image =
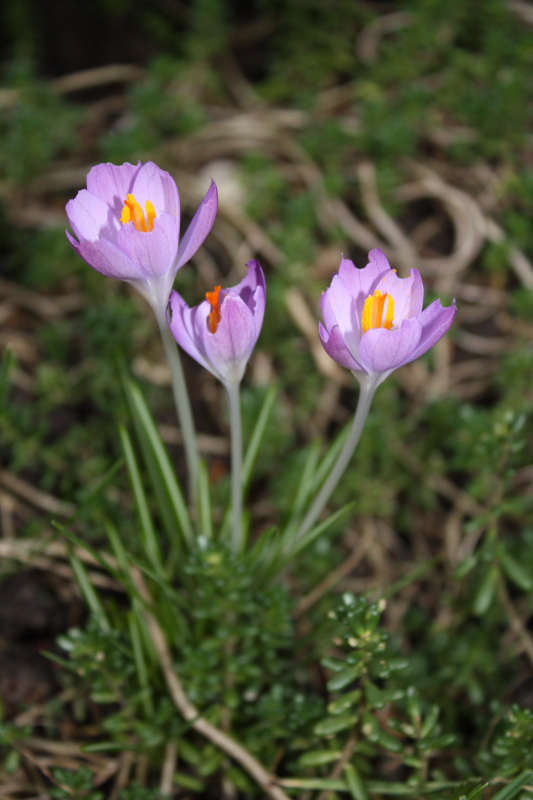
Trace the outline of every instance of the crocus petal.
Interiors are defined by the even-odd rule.
[[[339,275],[342,279],[351,295],[354,299],[361,298],[363,304],[367,296],[373,293],[380,279],[391,270],[388,260],[382,251],[377,248],[369,252],[369,263],[362,269],[356,268],[352,261],[343,257],[339,270]],[[357,308],[358,314],[362,308],[361,304],[361,309]]]
[[[248,306],[253,313],[258,337],[263,324],[266,304],[266,283],[264,273],[259,262],[254,259],[246,263],[248,269],[248,273],[234,289]]]
[[[178,270],[195,254],[206,238],[210,231],[214,223],[218,207],[218,196],[216,184],[212,181],[210,187],[207,192],[189,226],[179,246],[177,261],[175,269]]]
[[[136,166],[128,163],[118,166],[109,163],[99,164],[91,169],[87,177],[87,190],[102,200],[113,209],[115,216],[119,218],[127,195],[131,192],[134,179],[141,167],[140,161]]]
[[[330,310],[345,340],[347,347],[357,359],[359,351],[359,344],[362,333],[360,321],[356,312],[356,308],[355,299],[339,273],[333,277],[331,285],[327,291]]]
[[[321,323],[319,323],[319,332],[323,347],[331,358],[345,368],[356,371],[364,371],[361,365],[355,359],[347,348],[342,334],[338,326],[334,325],[329,333],[327,331]]]
[[[421,277],[418,269],[411,269],[410,277],[402,279],[398,277],[395,271],[391,270],[384,276],[380,280],[376,289],[391,295],[394,301],[394,328],[399,327],[403,319],[415,317],[419,317],[423,304],[424,291]]]
[[[199,362],[202,366],[212,372],[212,367],[205,354],[202,337],[200,332],[207,328],[207,321],[211,308],[210,304],[206,301],[191,309],[178,292],[174,290],[171,294],[167,314],[167,320],[174,337],[179,345],[193,358]]]
[[[101,199],[84,189],[78,192],[77,197],[67,203],[66,210],[69,221],[74,231],[80,240],[96,241],[102,235],[112,241],[116,239],[120,224],[109,206]]]
[[[106,276],[127,281],[144,281],[145,277],[137,265],[123,252],[111,242],[103,238],[93,242],[89,241],[82,241],[78,243],[67,231],[67,235],[71,243],[82,258],[92,267]]]
[[[179,227],[180,204],[176,183],[169,173],[161,169],[154,162],[146,162],[136,175],[132,188],[132,192],[144,211],[147,200],[153,204],[158,216],[164,212],[175,218]]]
[[[420,317],[420,322],[422,326],[422,331],[420,340],[415,350],[406,363],[412,361],[425,353],[439,341],[449,330],[455,318],[457,311],[455,300],[450,307],[442,307],[440,299],[437,299],[424,310]]]
[[[381,373],[398,368],[412,359],[412,355],[418,345],[422,331],[422,325],[418,319],[405,319],[400,329],[390,331],[384,328],[371,329],[364,334],[361,340],[359,352],[359,360],[368,373]]]
[[[174,218],[166,214],[162,214],[154,219],[154,229],[150,232],[138,231],[132,223],[123,225],[118,236],[118,244],[123,251],[139,268],[148,277],[153,278],[161,276],[170,271],[175,260],[178,247],[178,232]]]
[[[204,343],[206,354],[223,382],[237,383],[241,380],[246,364],[255,344],[256,339],[254,319],[252,312],[239,296],[231,291],[227,293],[221,305],[221,320],[215,333],[206,332],[204,336]]]

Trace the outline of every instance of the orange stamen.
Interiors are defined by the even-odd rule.
[[[127,195],[121,216],[121,224],[133,223],[138,231],[147,232],[151,232],[154,227],[154,220],[156,217],[156,212],[152,202],[149,199],[146,203],[146,217],[139,202],[136,199],[132,193]]]
[[[376,290],[373,295],[369,296],[366,300],[363,308],[362,319],[362,328],[364,334],[372,328],[376,329],[382,327],[388,330],[392,330],[394,319],[394,300],[392,295]],[[383,317],[386,305],[385,320]]]
[[[221,320],[220,299],[221,286],[216,286],[213,291],[206,293],[206,298],[212,306],[212,310],[209,316],[210,332],[215,333]]]

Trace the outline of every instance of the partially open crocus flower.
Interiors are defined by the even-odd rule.
[[[236,286],[224,290],[219,285],[206,294],[206,300],[191,309],[177,291],[172,292],[169,305],[168,322],[173,335],[180,346],[228,387],[240,383],[250,356],[259,336],[264,318],[266,299],[266,288],[264,274],[259,262],[252,260],[247,264],[249,271],[246,277]]]
[[[450,307],[443,307],[438,299],[423,310],[424,287],[418,269],[411,269],[410,277],[403,279],[398,277],[381,250],[375,249],[369,253],[369,264],[362,269],[357,269],[350,260],[343,258],[338,273],[333,278],[331,285],[322,295],[322,311],[325,325],[320,324],[320,337],[326,352],[341,365],[351,370],[360,382],[370,382],[376,387],[394,370],[414,360],[425,353],[441,339],[450,328],[456,313],[455,301]]]
[[[180,202],[176,183],[170,175],[152,162],[134,165],[128,163],[118,166],[108,163],[95,166],[87,175],[87,189],[82,190],[66,206],[67,215],[78,241],[67,232],[68,237],[75,250],[95,269],[107,276],[131,282],[146,298],[159,313],[163,316],[176,273],[197,251],[211,230],[217,211],[217,189],[213,181],[180,243]]]

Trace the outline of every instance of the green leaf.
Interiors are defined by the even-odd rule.
[[[361,675],[364,668],[362,664],[358,664],[354,666],[346,668],[331,678],[328,682],[327,687],[329,691],[336,691],[343,688],[357,679]]]
[[[93,615],[98,618],[102,628],[107,631],[112,630],[98,595],[90,580],[90,578],[80,559],[73,553],[71,553],[69,559],[75,576],[81,591],[88,606]]]
[[[482,582],[474,599],[473,606],[473,612],[478,616],[483,616],[488,610],[492,602],[495,592],[499,576],[499,571],[496,565],[492,565],[488,570]]]
[[[517,795],[518,795],[523,786],[531,782],[533,775],[533,770],[527,770],[522,773],[510,783],[493,796],[492,800],[512,800]]]
[[[350,502],[328,517],[322,522],[313,528],[298,541],[290,543],[286,552],[287,558],[287,562],[292,559],[316,539],[329,529],[334,526],[342,519],[350,514],[355,506],[355,502]]]
[[[142,533],[142,541],[145,552],[150,562],[158,572],[162,572],[163,568],[160,547],[153,525],[148,500],[145,491],[131,440],[128,433],[124,427],[120,425],[119,430],[126,463],[134,496]]]
[[[362,692],[359,688],[353,691],[343,695],[328,705],[328,714],[335,715],[342,713],[350,708],[361,700]]]
[[[357,717],[353,714],[342,714],[342,715],[326,718],[317,723],[314,727],[314,733],[318,736],[327,736],[352,727],[357,723]]]
[[[212,514],[209,481],[209,477],[205,461],[201,460],[200,463],[198,483],[199,499],[200,525],[202,535],[208,540],[212,541],[213,537]]]
[[[317,766],[337,761],[342,757],[342,751],[320,750],[314,750],[306,753],[301,756],[298,761],[298,765],[301,767]]]
[[[249,443],[243,462],[243,488],[245,493],[251,481],[254,466],[276,398],[277,390],[275,386],[271,386],[266,395]]]
[[[180,530],[186,543],[192,545],[194,537],[190,517],[175,472],[156,426],[139,388],[134,382],[128,379],[124,381],[125,389],[134,425],[158,501],[158,507],[162,514],[167,534],[171,539],[175,534],[176,529]]]
[[[533,580],[529,573],[522,565],[506,552],[501,552],[499,555],[499,560],[506,575],[517,587],[527,592],[531,591],[533,588]]]
[[[345,764],[344,771],[345,777],[350,793],[352,796],[353,800],[368,800],[368,794],[365,783],[358,772],[352,764]]]

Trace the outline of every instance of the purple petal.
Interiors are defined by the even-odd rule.
[[[197,251],[204,241],[212,228],[216,215],[218,207],[218,194],[216,185],[213,180],[210,186],[186,232],[179,246],[177,263],[175,268],[177,272]]]
[[[413,268],[408,278],[399,278],[395,271],[392,270],[381,278],[376,288],[384,293],[386,292],[392,296],[394,301],[394,328],[399,327],[403,319],[419,317],[422,310],[424,294],[424,289],[421,276],[418,270]]]
[[[179,229],[180,207],[178,190],[175,182],[168,172],[161,169],[153,162],[148,162],[142,166],[137,174],[133,183],[132,192],[144,211],[146,207],[146,202],[150,201],[154,206],[158,217],[164,212],[175,218]]]
[[[144,280],[145,277],[138,267],[115,245],[105,239],[100,239],[94,242],[86,241],[77,242],[67,231],[67,235],[72,245],[82,258],[92,267],[103,274],[110,277],[123,280],[135,281]]]
[[[223,381],[236,383],[241,380],[247,362],[255,345],[256,339],[256,331],[253,314],[250,309],[237,294],[229,292],[225,297],[221,305],[221,319],[215,333],[207,332],[204,336],[204,344],[207,356]]]
[[[357,358],[359,351],[359,344],[362,333],[360,321],[356,312],[356,300],[339,274],[333,277],[330,288],[325,292],[328,296],[325,302],[329,304],[328,315],[333,318],[338,326],[347,346],[348,350]]]
[[[103,235],[112,241],[116,240],[120,224],[108,205],[101,199],[84,189],[78,192],[76,198],[67,202],[66,211],[70,223],[77,237],[81,240],[95,241]]]
[[[170,328],[177,342],[189,355],[200,363],[205,368],[213,372],[211,365],[205,355],[203,344],[203,338],[198,331],[207,328],[207,318],[211,309],[210,304],[206,301],[191,309],[177,291],[171,291],[167,319]]]
[[[367,297],[373,293],[379,281],[383,276],[392,270],[386,257],[380,249],[375,249],[369,252],[369,263],[362,269],[357,269],[351,260],[342,258],[339,274],[354,299],[362,298],[363,305]],[[358,305],[357,310],[359,314],[362,308]]]
[[[337,324],[335,315],[331,306],[329,294],[329,289],[323,292],[321,298],[321,309],[323,318],[325,325],[326,330],[329,331]]]
[[[118,244],[124,252],[140,269],[147,277],[156,278],[170,271],[175,260],[178,248],[178,232],[174,218],[164,213],[154,219],[154,229],[150,232],[138,231],[132,223],[124,224],[118,236]]]
[[[398,368],[412,359],[412,355],[418,345],[422,331],[422,325],[418,319],[406,319],[398,330],[389,330],[382,328],[371,329],[362,336],[359,352],[359,361],[368,373],[381,373]]]
[[[419,318],[422,325],[422,332],[419,343],[410,357],[405,363],[409,363],[425,353],[439,341],[449,330],[455,318],[457,310],[454,300],[450,307],[443,307],[439,298],[424,310]]]
[[[87,177],[87,190],[102,200],[113,209],[115,216],[119,219],[127,195],[131,190],[135,176],[141,167],[140,161],[137,165],[126,163],[120,166],[109,163],[100,164],[92,168]]]
[[[346,346],[342,333],[337,325],[333,326],[329,334],[321,323],[319,323],[319,333],[323,347],[330,357],[342,366],[348,369],[358,371],[364,371],[360,364],[354,358]]]
[[[248,273],[237,286],[233,287],[233,291],[237,293],[241,299],[245,302],[253,313],[258,336],[263,324],[266,304],[266,282],[263,270],[259,262],[254,259],[247,263]]]

